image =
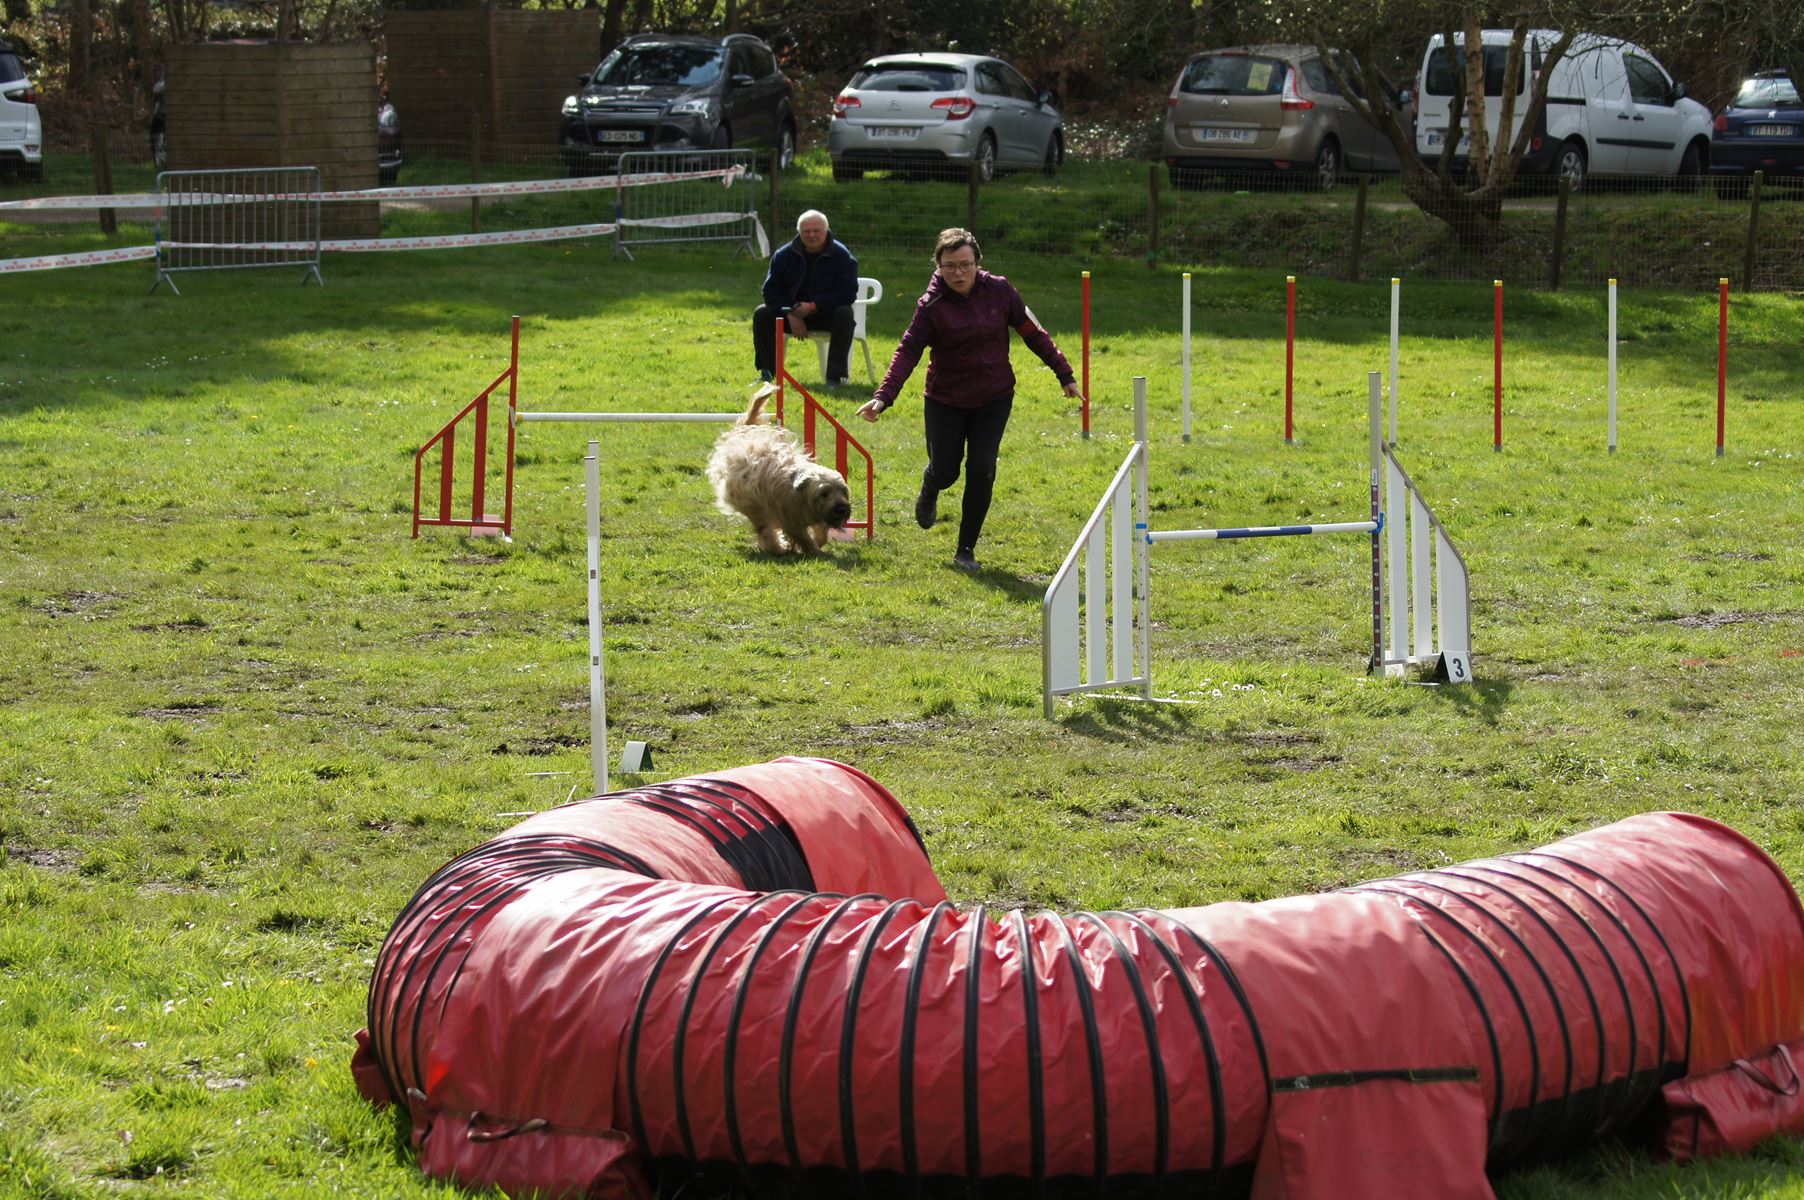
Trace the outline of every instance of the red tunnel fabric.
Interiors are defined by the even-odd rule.
[[[1775,1130],[1804,1127],[1800,1098],[1782,1095],[1786,1044],[1804,1038],[1804,913],[1787,879],[1760,849],[1720,823],[1681,814],[1646,814],[1535,850],[1313,896],[1164,912],[1031,914],[949,904],[907,813],[875,780],[837,762],[793,758],[581,801],[534,817],[435,872],[401,912],[378,958],[353,1070],[366,1097],[406,1104],[422,1169],[470,1185],[639,1200],[681,1176],[754,1187],[814,1181],[839,1194],[945,1193],[979,1181],[987,1195],[1241,1195],[1303,1197],[1490,1196],[1486,1170],[1545,1158],[1610,1132],[1634,1131],[1679,1153],[1742,1149]]]

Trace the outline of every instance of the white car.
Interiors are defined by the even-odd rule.
[[[43,177],[43,140],[35,86],[26,75],[19,59],[7,43],[0,41],[0,170],[15,174],[24,181],[40,181]]]
[[[1014,67],[996,58],[961,53],[916,53],[880,56],[865,62],[834,101],[829,133],[829,148],[835,181],[856,180],[869,168],[945,172],[950,163],[965,168],[975,162],[981,181],[988,182],[1002,169],[1036,168],[1055,174],[1064,159],[1062,121],[1049,92],[1036,89]]]
[[[1712,115],[1707,108],[1690,98],[1650,53],[1630,41],[1579,33],[1550,75],[1542,122],[1533,130],[1522,172],[1564,175],[1576,191],[1588,176],[1697,175],[1708,171]],[[1463,39],[1456,38],[1455,54],[1447,55],[1441,34],[1430,37],[1418,76],[1416,150],[1433,167],[1444,148],[1453,89],[1451,71],[1464,69]],[[1511,30],[1486,30],[1482,34],[1487,132],[1493,140],[1497,135]],[[1543,53],[1560,35],[1552,30],[1531,30],[1524,44],[1521,73],[1511,83],[1517,97],[1512,137],[1519,133]],[[1470,136],[1462,132],[1454,157],[1462,161]]]

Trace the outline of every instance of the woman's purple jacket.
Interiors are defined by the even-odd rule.
[[[956,408],[975,409],[1012,393],[1016,380],[1009,361],[1009,330],[1018,330],[1027,346],[1053,371],[1062,385],[1074,381],[1074,373],[1048,333],[1029,314],[1018,290],[1004,277],[979,270],[970,294],[960,296],[936,271],[925,294],[918,300],[915,313],[873,398],[891,405],[926,349],[932,348],[924,388],[926,398]]]

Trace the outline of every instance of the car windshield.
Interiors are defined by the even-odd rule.
[[[1239,96],[1272,95],[1282,91],[1287,65],[1277,59],[1239,55],[1222,54],[1199,57],[1188,64],[1181,80],[1180,90],[1192,94]]]
[[[965,74],[962,68],[942,64],[921,63],[917,64],[880,64],[864,67],[853,78],[847,87],[860,91],[936,93],[956,91],[963,85]]]
[[[1800,98],[1797,89],[1789,78],[1768,76],[1746,79],[1732,103],[1734,108],[1759,108],[1800,107]]]
[[[593,84],[617,86],[667,86],[698,87],[713,82],[720,74],[724,56],[719,48],[674,44],[654,44],[619,48],[609,55],[592,76]]]
[[[1424,84],[1425,91],[1430,95],[1449,96],[1453,94],[1453,81],[1449,69],[1449,57],[1444,47],[1438,47],[1430,51]],[[1503,79],[1509,51],[1508,45],[1484,46],[1485,96],[1499,96],[1503,95]],[[1464,68],[1463,47],[1459,47],[1460,68]],[[1522,87],[1518,79],[1516,91],[1521,95]],[[1523,57],[1525,62],[1529,56],[1526,52]]]
[[[0,52],[0,83],[12,83],[26,78],[20,62],[16,55],[10,52]]]

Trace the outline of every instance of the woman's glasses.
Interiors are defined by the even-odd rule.
[[[939,264],[939,270],[944,274],[961,274],[975,270],[977,266],[976,260],[942,260]]]

